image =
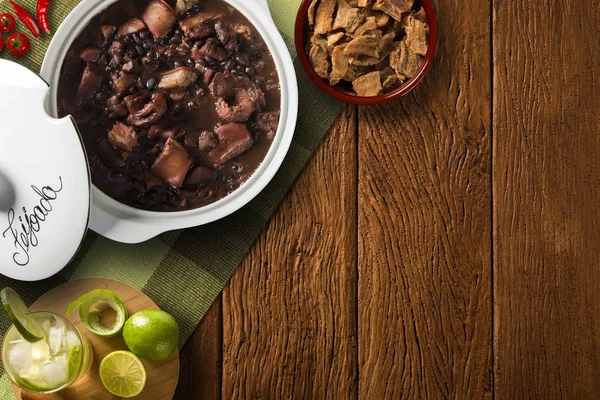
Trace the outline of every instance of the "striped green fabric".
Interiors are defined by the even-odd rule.
[[[116,243],[89,231],[82,247],[72,263],[55,276],[44,281],[32,283],[19,282],[0,276],[0,285],[13,287],[29,304],[50,289],[69,280],[92,277],[117,279],[141,290],[149,296],[162,308],[176,317],[181,327],[180,347],[186,342],[214,300],[222,290],[291,185],[317,147],[343,106],[320,92],[305,75],[298,62],[293,42],[293,26],[300,0],[269,0],[271,11],[278,27],[294,59],[300,91],[300,114],[294,140],[284,164],[269,186],[250,204],[230,217],[202,227],[166,233],[143,244],[127,245]],[[51,39],[50,35],[44,35],[32,42],[31,51],[24,58],[14,59],[6,51],[0,52],[0,57],[17,61],[38,73],[46,49]],[[49,15],[53,31],[80,0],[53,0]],[[9,380],[1,369],[0,399],[13,399]],[[0,331],[3,335],[11,324],[5,313],[0,313]],[[34,15],[36,0],[19,0],[20,4],[24,6]],[[0,0],[0,13],[13,10],[7,0]],[[17,31],[29,32],[19,21]]]

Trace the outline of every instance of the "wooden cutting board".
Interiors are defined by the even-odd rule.
[[[130,315],[140,310],[149,308],[160,309],[148,296],[130,286],[114,280],[97,278],[91,278],[68,282],[51,290],[42,296],[30,307],[30,311],[51,311],[64,316],[80,330],[85,336],[92,346],[94,359],[90,371],[85,379],[77,384],[55,394],[42,396],[36,395],[23,394],[21,389],[13,385],[16,397],[20,400],[34,399],[81,400],[115,400],[119,398],[111,394],[103,387],[98,374],[99,364],[104,357],[111,352],[118,350],[128,350],[122,336],[108,339],[97,336],[86,329],[81,321],[77,312],[67,318],[65,314],[68,304],[82,295],[94,289],[108,289],[114,291],[123,301]],[[160,361],[143,360],[147,373],[147,383],[141,394],[134,399],[142,400],[168,400],[173,397],[178,380],[179,372],[179,354],[177,352],[166,360]],[[107,310],[103,315],[103,323],[110,324],[114,319],[114,312]]]

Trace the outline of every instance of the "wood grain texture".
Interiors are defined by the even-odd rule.
[[[222,355],[223,351],[222,340],[222,299],[221,294],[213,304],[180,353],[181,363],[181,371],[180,380],[174,398],[176,400],[203,399],[221,399]]]
[[[491,230],[491,150],[490,11],[489,2],[479,0],[435,2],[440,28],[440,47],[434,64],[425,80],[409,95],[397,102],[374,108],[361,108],[359,115],[359,150],[358,321],[359,399],[490,398],[492,389]]]
[[[74,300],[95,289],[106,289],[114,291],[124,303],[130,316],[143,309],[160,309],[150,298],[140,291],[128,285],[114,280],[99,278],[88,278],[71,281],[54,288],[43,295],[30,306],[30,311],[49,311],[61,315],[71,322],[85,337],[90,343],[93,353],[93,360],[88,375],[74,385],[51,395],[43,395],[47,399],[68,400],[90,399],[95,400],[114,400],[118,398],[105,389],[99,377],[99,365],[103,358],[110,353],[117,350],[128,350],[122,335],[112,338],[100,337],[88,331],[79,317],[79,313],[74,313],[67,317],[65,313],[69,304]],[[176,388],[179,376],[179,352],[176,351],[173,355],[166,359],[161,361],[142,360],[147,372],[147,382],[145,388],[136,398],[140,400],[171,399]],[[108,311],[108,319],[101,321],[108,326],[114,322],[115,312]],[[17,398],[21,399],[21,390],[13,385]],[[107,310],[108,306],[101,303],[97,308],[101,311]]]
[[[600,3],[596,1],[543,1],[532,3],[496,0],[494,4],[494,198],[495,234],[494,238],[495,370],[495,386],[498,399],[530,398],[597,399],[600,395],[600,264],[598,245],[600,241],[600,164]]]
[[[356,197],[356,108],[349,108],[340,118],[325,141],[313,157],[304,172],[240,267],[223,293],[223,326],[224,340],[223,377],[223,399],[251,398],[274,399],[309,398],[322,399],[326,398],[347,399],[356,396]]]

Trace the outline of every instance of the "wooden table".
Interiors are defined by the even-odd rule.
[[[441,398],[566,399],[600,398],[600,2],[592,1],[436,0],[441,36],[435,65],[421,85],[409,95],[389,105],[372,108],[347,107],[314,157],[182,353],[182,373],[176,399],[308,398],[359,399]]]

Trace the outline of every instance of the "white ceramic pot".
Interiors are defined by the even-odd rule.
[[[238,210],[252,200],[271,180],[283,162],[292,140],[296,124],[298,109],[298,86],[294,66],[289,52],[271,17],[266,0],[224,0],[243,14],[252,22],[263,38],[271,51],[279,74],[281,89],[281,114],[279,128],[271,147],[261,165],[245,184],[230,195],[212,204],[198,209],[178,212],[153,212],[136,209],[123,204],[109,197],[93,185],[92,190],[92,204],[89,228],[106,237],[119,242],[128,243],[137,243],[145,241],[163,232],[202,225],[218,220]],[[68,16],[57,31],[50,44],[40,74],[50,86],[49,94],[46,105],[47,111],[52,117],[57,117],[57,90],[62,62],[72,43],[93,17],[117,0],[83,0]]]

